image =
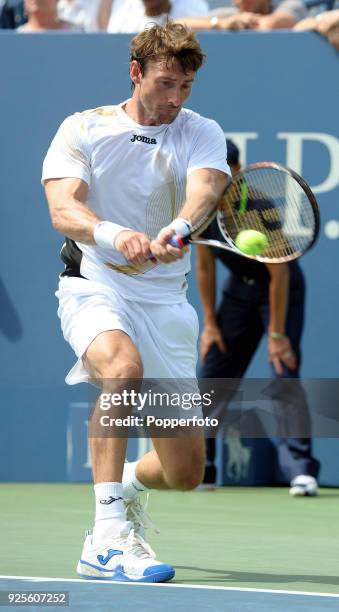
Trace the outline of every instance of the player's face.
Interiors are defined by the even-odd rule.
[[[184,73],[178,61],[174,60],[168,64],[166,61],[154,62],[149,62],[146,68],[144,75],[141,74],[139,64],[135,62],[137,64],[138,78],[135,82],[136,88],[135,93],[137,97],[139,105],[141,105],[146,116],[153,119],[156,124],[171,123],[175,119],[191,92],[195,74],[194,72]]]

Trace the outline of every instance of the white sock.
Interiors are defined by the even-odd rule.
[[[133,462],[126,462],[124,466],[123,477],[122,481],[123,489],[123,493],[124,499],[132,499],[142,492],[149,489],[139,481],[136,476],[136,468],[138,461]]]
[[[94,544],[98,544],[110,537],[119,534],[126,525],[126,519],[125,508],[123,500],[123,487],[121,483],[113,482],[105,482],[94,485],[96,504],[95,524],[93,532],[93,540]]]

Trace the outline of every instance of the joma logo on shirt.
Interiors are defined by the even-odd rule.
[[[149,144],[157,144],[157,142],[155,138],[152,138],[152,139],[148,137],[135,134],[133,134],[133,139],[132,137],[131,142],[133,142],[137,141]]]

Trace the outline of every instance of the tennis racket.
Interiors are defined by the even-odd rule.
[[[221,201],[216,209],[201,220],[193,229],[190,235],[183,237],[177,235],[172,237],[170,244],[180,248],[189,243],[203,244],[232,251],[240,255],[266,263],[279,263],[291,261],[300,257],[314,245],[320,229],[320,215],[315,197],[305,180],[292,170],[280,164],[271,162],[261,162],[250,165],[235,175],[227,186]],[[254,230],[266,236],[266,246],[259,256],[246,254],[236,246],[237,235],[244,230]],[[224,242],[198,237],[216,217]]]

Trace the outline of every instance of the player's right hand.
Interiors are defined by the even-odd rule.
[[[117,236],[115,240],[115,249],[121,253],[131,264],[143,264],[151,258],[152,256],[150,248],[150,241],[146,234],[130,230],[122,230]]]
[[[156,239],[152,241],[151,246],[151,250],[153,255],[159,262],[164,263],[170,263],[174,262],[183,258],[185,254],[188,250],[187,246],[180,248],[175,247],[169,244],[169,240],[175,235],[175,230],[169,226],[165,226],[159,233]]]
[[[221,332],[219,328],[216,324],[209,324],[204,327],[200,339],[199,352],[201,361],[205,360],[208,353],[213,345],[216,344],[219,350],[224,353],[227,352],[227,348],[224,342]]]

